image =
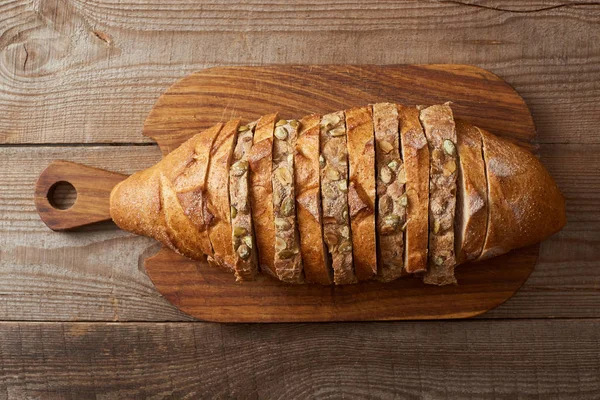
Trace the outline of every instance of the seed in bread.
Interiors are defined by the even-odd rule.
[[[459,164],[457,182],[457,194],[455,228],[455,243],[457,264],[477,259],[481,254],[485,239],[487,227],[488,210],[487,187],[487,181],[482,150],[482,138],[478,128],[457,119],[456,123],[457,137],[457,147]]]
[[[326,285],[333,283],[333,274],[323,238],[322,213],[320,188],[319,157],[320,115],[314,114],[301,119],[296,143],[294,165],[296,193],[296,211],[298,228],[300,239],[300,249],[302,256],[305,279],[310,282]]]
[[[302,265],[302,258],[300,252],[300,245],[296,221],[296,210],[294,176],[294,154],[299,124],[297,120],[281,120],[275,123],[273,149],[272,176],[273,194],[272,198],[273,204],[275,239],[275,255],[274,268],[279,280],[290,283],[302,283],[304,279]]]
[[[379,171],[377,182],[378,213],[377,218],[377,234],[379,254],[379,269],[377,273],[377,279],[385,282],[395,280],[401,276],[404,263],[403,257],[404,241],[403,227],[406,221],[406,211],[408,204],[408,199],[404,192],[405,180],[405,168],[400,154],[398,113],[396,105],[391,103],[378,103],[373,105],[373,116],[376,145],[376,171]]]
[[[430,152],[429,212],[429,269],[424,278],[426,283],[441,285],[455,283],[454,270],[456,263],[454,248],[454,222],[456,197],[457,159],[456,144],[457,140],[454,119],[449,103],[424,108],[420,112],[420,119],[426,135]]]
[[[235,271],[235,257],[232,245],[232,229],[230,215],[229,184],[229,172],[240,123],[239,118],[226,123],[221,130],[215,140],[211,149],[211,159],[208,172],[206,206],[207,213],[211,216],[208,231],[213,252],[212,256],[207,257],[208,263],[215,263],[228,270]]]
[[[258,259],[261,270],[272,276],[277,278],[274,268],[275,250],[275,237],[273,203],[272,199],[273,191],[272,181],[273,139],[274,128],[278,115],[276,113],[263,116],[258,120],[254,135],[253,144],[249,157],[250,175],[250,196],[256,243],[258,251]]]
[[[249,194],[249,164],[248,159],[253,143],[253,136],[256,122],[247,125],[243,125],[238,128],[238,139],[234,150],[232,163],[229,174],[230,213],[232,228],[232,241],[235,264],[234,263],[236,281],[253,280],[257,272],[257,254],[252,222],[252,215]]]
[[[415,107],[397,106],[399,119],[402,155],[404,163],[405,179],[405,192],[407,200],[407,218],[405,230],[405,246],[404,269],[407,273],[420,273],[426,271],[428,254],[429,188],[429,149],[425,135],[419,119],[419,110]]]
[[[332,263],[335,284],[349,284],[357,281],[353,267],[353,246],[351,236],[348,206],[348,169],[346,131],[346,127],[344,119],[344,113],[340,111],[323,116],[320,123],[320,169],[324,238]]]

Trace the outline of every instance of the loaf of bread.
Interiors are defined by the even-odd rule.
[[[427,284],[444,285],[456,283],[454,269],[461,264],[490,258],[540,241],[560,230],[566,222],[564,197],[539,160],[525,149],[454,117],[451,104],[411,107],[389,103],[381,103],[323,115],[312,115],[296,120],[280,120],[275,112],[243,126],[238,119],[214,126],[188,140],[149,169],[138,172],[116,186],[111,193],[111,217],[123,229],[155,239],[188,258],[203,260],[234,274],[237,281],[253,280],[260,271],[286,283],[349,284],[371,279],[387,282],[404,276],[417,275]]]

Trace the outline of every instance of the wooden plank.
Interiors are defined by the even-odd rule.
[[[0,110],[0,143],[65,143],[148,142],[139,132],[152,104],[175,80],[191,72],[214,65],[299,64],[305,63],[326,64],[468,63],[486,68],[504,78],[522,94],[531,109],[543,143],[600,143],[594,129],[600,124],[600,82],[597,78],[599,72],[600,48],[592,38],[600,36],[600,8],[597,4],[566,4],[556,1],[501,2],[481,0],[469,6],[458,2],[369,2],[341,0],[265,3],[250,1],[233,4],[220,0],[198,4],[169,1],[90,2],[7,0],[0,5],[0,71]]]
[[[0,398],[199,398],[426,398],[447,399],[468,398],[487,399],[552,398],[571,399],[596,398],[600,389],[600,319],[585,320],[552,320],[321,324],[233,325],[201,323],[0,323],[0,363],[3,373],[0,379]]]
[[[34,206],[34,184],[39,174],[53,159],[64,159],[127,174],[152,165],[160,159],[159,148],[152,146],[107,147],[0,147],[0,267],[0,320],[105,321],[172,321],[189,319],[160,297],[149,279],[141,270],[140,262],[154,241],[115,230],[112,224],[89,227],[79,233],[58,233],[50,231],[39,218]],[[600,145],[543,145],[541,151],[543,160],[567,197],[567,225],[563,231],[543,243],[538,264],[523,288],[508,302],[483,317],[488,318],[600,317],[600,210],[600,178],[597,172],[600,168]]]

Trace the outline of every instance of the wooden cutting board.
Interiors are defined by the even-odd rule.
[[[249,121],[278,110],[283,118],[298,118],[311,113],[324,113],[377,102],[386,101],[412,105],[452,101],[455,116],[529,148],[534,148],[535,129],[531,115],[523,99],[503,80],[486,70],[467,65],[327,66],[302,66],[241,67],[223,67],[204,70],[187,76],[176,83],[159,98],[145,122],[143,133],[156,141],[165,155],[193,135],[219,122],[239,117]],[[436,287],[425,285],[418,279],[403,279],[390,283],[369,282],[345,286],[289,285],[261,276],[256,282],[236,283],[232,275],[210,267],[204,262],[191,261],[165,248],[145,261],[146,271],[160,293],[182,311],[202,320],[222,322],[289,322],[470,318],[491,309],[509,299],[523,284],[533,269],[537,259],[539,244],[483,262],[463,265],[457,268],[458,286]],[[43,172],[36,188],[36,205],[43,220],[53,229],[70,229],[110,218],[108,211],[108,196],[110,189],[125,176],[60,161]],[[74,207],[66,211],[54,209],[48,200],[48,193],[56,182],[70,180],[79,192]],[[95,184],[86,186],[92,177]]]

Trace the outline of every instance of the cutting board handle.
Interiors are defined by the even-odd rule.
[[[127,178],[127,175],[120,174],[67,161],[58,160],[51,163],[40,175],[35,186],[35,206],[43,222],[51,229],[55,231],[60,231],[73,229],[99,222],[110,220],[110,192],[120,182]],[[53,203],[54,190],[60,183],[67,183],[72,185],[76,192],[76,198],[74,204],[66,209],[59,209]]]

